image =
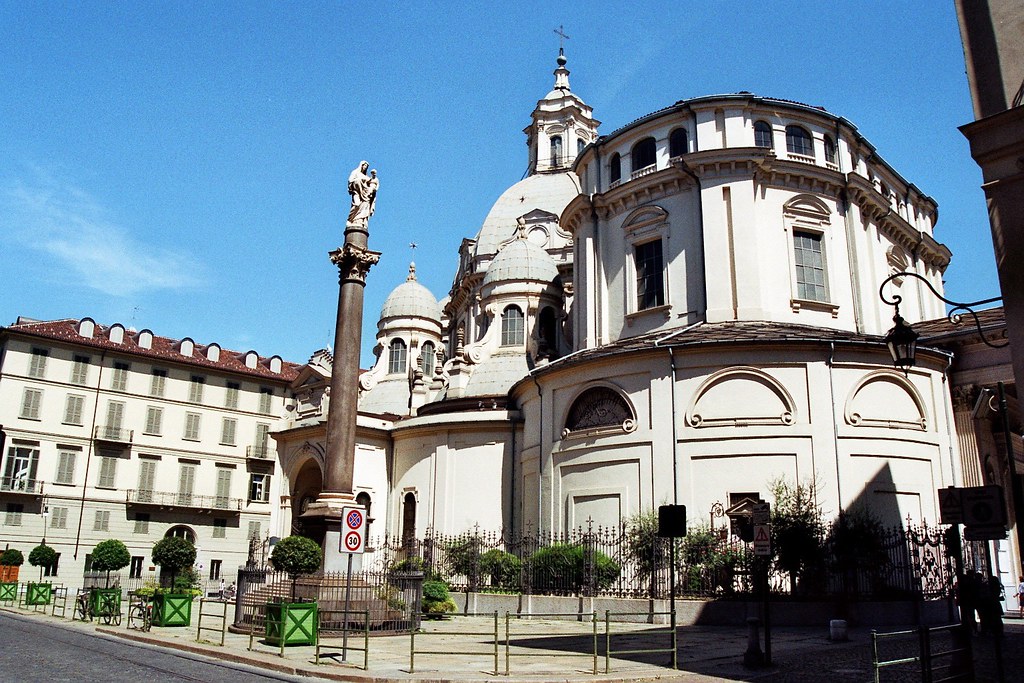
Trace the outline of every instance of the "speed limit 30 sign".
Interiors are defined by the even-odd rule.
[[[356,507],[343,507],[342,526],[340,541],[340,552],[346,553],[359,553],[364,552],[366,520],[364,508]]]

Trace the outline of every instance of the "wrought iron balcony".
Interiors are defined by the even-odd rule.
[[[43,491],[43,482],[35,479],[30,479],[19,477],[7,476],[0,478],[0,492],[38,496],[42,495]]]
[[[232,511],[241,511],[242,500],[237,498],[148,490],[127,490],[126,495],[126,504],[130,506],[150,506],[169,509],[215,510]]]
[[[273,459],[275,456],[275,452],[268,444],[255,444],[247,446],[247,458],[260,459]]]
[[[94,430],[94,438],[97,440],[113,443],[132,444],[134,434],[133,430],[129,430],[118,427],[102,425],[97,425]]]

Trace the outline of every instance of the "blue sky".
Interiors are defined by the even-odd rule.
[[[936,237],[953,249],[946,296],[965,301],[999,294],[980,173],[958,128],[973,118],[953,2],[672,2],[625,5],[620,2],[421,3],[285,2],[0,2],[0,228],[0,325],[23,315],[42,319],[89,316],[104,324],[119,322],[155,332],[303,362],[318,348],[331,346],[337,297],[337,272],[325,255],[340,243],[348,199],[344,186],[349,171],[364,157],[382,178],[369,246],[385,254],[367,278],[362,365],[368,368],[379,306],[416,260],[419,279],[441,299],[451,287],[460,239],[475,235],[493,201],[526,170],[525,127],[536,101],[551,88],[559,40],[552,30],[564,24],[572,89],[592,106],[604,134],[680,99],[742,90],[821,106],[852,121],[894,168],[940,204]]]

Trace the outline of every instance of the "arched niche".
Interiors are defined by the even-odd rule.
[[[571,437],[604,433],[629,433],[636,430],[636,411],[632,404],[623,394],[619,388],[609,384],[590,385],[579,392],[570,404],[563,421],[564,427],[561,433],[563,439]]]
[[[909,429],[925,431],[928,427],[924,400],[911,382],[897,372],[888,370],[880,370],[867,374],[851,390],[845,405],[845,419],[847,424],[857,427],[883,427],[891,429]]]
[[[687,424],[695,428],[721,426],[774,425],[788,426],[795,424],[796,406],[794,399],[785,387],[773,377],[758,369],[750,367],[735,367],[718,371],[706,379],[695,393],[686,415]]]

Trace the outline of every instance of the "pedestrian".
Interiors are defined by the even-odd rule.
[[[220,599],[224,599],[226,586],[225,581],[222,577],[219,582],[219,590],[218,592]]]
[[[1019,576],[1019,583],[1018,583],[1016,596],[1018,601],[1019,611],[1019,617],[1024,618],[1024,575]]]
[[[982,634],[990,635],[1001,638],[1003,631],[1002,616],[1003,612],[1001,602],[1003,594],[1003,589],[998,577],[991,576],[982,582],[977,605],[977,609],[980,620]]]
[[[978,606],[980,575],[976,572],[970,571],[959,579],[955,587],[955,597],[960,611],[961,623],[970,635],[975,635],[977,624],[975,617],[975,610]]]

